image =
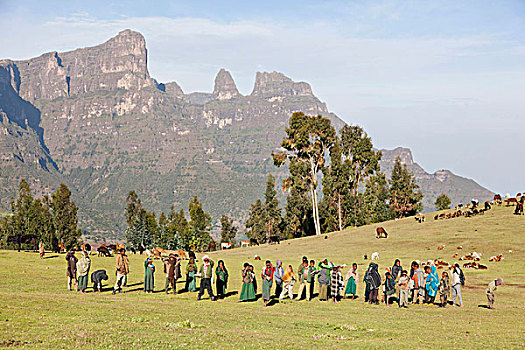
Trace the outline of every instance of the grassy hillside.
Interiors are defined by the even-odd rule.
[[[407,309],[368,305],[363,302],[363,282],[358,285],[359,299],[355,301],[345,300],[338,304],[317,301],[274,304],[264,310],[261,301],[239,304],[235,295],[214,303],[208,300],[197,302],[195,292],[168,296],[161,292],[150,295],[142,294],[143,256],[131,256],[130,286],[126,293],[112,296],[107,285],[102,295],[91,293],[84,295],[67,291],[64,255],[47,254],[48,259],[40,260],[35,253],[0,252],[0,346],[28,344],[27,348],[67,348],[127,349],[216,348],[224,349],[255,348],[296,349],[332,346],[336,348],[524,348],[525,342],[523,335],[525,310],[522,294],[525,290],[525,217],[512,216],[512,208],[498,207],[483,216],[417,223],[411,218],[381,224],[390,234],[389,239],[375,239],[375,226],[368,226],[318,237],[308,237],[270,246],[253,247],[212,253],[212,260],[224,259],[231,275],[230,292],[237,292],[241,287],[240,271],[243,261],[252,262],[259,273],[265,259],[280,259],[296,268],[303,254],[316,260],[327,257],[340,264],[358,262],[361,279],[369,261],[363,260],[363,255],[378,251],[381,272],[397,258],[401,259],[403,267],[408,268],[411,260],[441,259],[453,263],[457,245],[463,245],[463,254],[474,250],[483,254],[481,263],[489,266],[487,270],[464,270],[468,281],[463,291],[464,308],[450,307],[443,309],[432,306],[411,306]],[[485,290],[487,283],[500,276],[506,283],[496,291],[496,310],[488,310],[477,305],[486,305]],[[115,280],[113,269],[114,259],[93,257],[92,269],[107,268],[111,285]],[[156,286],[159,291],[164,285],[161,263],[157,261]],[[488,262],[489,257],[503,252],[505,259],[497,264]],[[261,256],[263,261],[253,261],[254,254]],[[440,244],[446,244],[445,250],[436,250]],[[194,326],[186,324],[188,319]]]

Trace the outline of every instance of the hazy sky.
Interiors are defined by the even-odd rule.
[[[185,92],[212,90],[215,75],[221,67],[230,70],[242,94],[250,94],[256,71],[281,71],[295,80],[310,82],[315,94],[346,122],[364,126],[378,148],[410,147],[418,163],[430,172],[444,168],[473,179],[496,192],[516,194],[525,190],[525,1],[407,1],[226,1],[48,1],[0,0],[0,58],[20,59],[33,57],[48,51],[60,51],[99,44],[126,28],[143,32],[147,42],[150,74],[160,82],[177,81]]]

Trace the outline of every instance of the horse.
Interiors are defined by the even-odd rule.
[[[384,228],[382,227],[377,227],[376,230],[376,238],[382,238],[384,235],[384,238],[388,238],[388,234]]]
[[[280,244],[280,240],[279,236],[269,236],[268,243],[269,244],[275,243]]]
[[[109,249],[104,245],[103,245],[97,248],[98,257],[99,256],[110,257],[111,255]]]
[[[255,238],[250,238],[249,244],[250,246],[255,245],[259,246],[259,243],[257,239]]]

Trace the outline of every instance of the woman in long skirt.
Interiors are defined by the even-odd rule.
[[[228,277],[228,272],[224,265],[224,261],[219,259],[218,264],[215,274],[216,274],[216,281],[217,295],[219,298],[223,298],[225,296],[226,292]]]
[[[245,262],[242,272],[243,283],[240,295],[239,301],[246,301],[255,300],[256,296],[254,287],[253,283],[255,276],[252,269],[251,265]]]
[[[195,260],[192,256],[189,261],[187,266],[186,273],[186,290],[190,292],[195,292],[197,291],[195,274],[197,273],[197,266],[195,262]]]
[[[147,258],[144,265],[145,267],[144,289],[145,293],[153,293],[154,289],[154,278],[155,266],[153,265],[153,261],[149,258]]]
[[[345,278],[347,282],[346,284],[345,295],[352,295],[352,299],[356,299],[356,293],[357,287],[356,283],[358,279],[357,265],[355,262],[352,266],[352,267],[348,273],[346,274]]]
[[[263,268],[261,275],[263,281],[262,286],[262,297],[264,304],[265,308],[266,307],[269,300],[270,300],[271,290],[273,283],[273,278],[275,270],[275,269],[272,265],[270,260],[267,260],[265,264],[267,265]]]
[[[78,276],[78,289],[81,293],[85,293],[87,286],[89,278],[89,273],[91,262],[90,258],[88,256],[87,252],[83,251],[81,259],[80,258],[76,265]]]

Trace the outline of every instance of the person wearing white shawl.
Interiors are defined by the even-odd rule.
[[[78,289],[81,293],[85,293],[87,286],[89,278],[88,278],[91,262],[91,261],[88,255],[85,251],[82,251],[82,256],[78,261],[76,265],[77,269],[78,277]]]

